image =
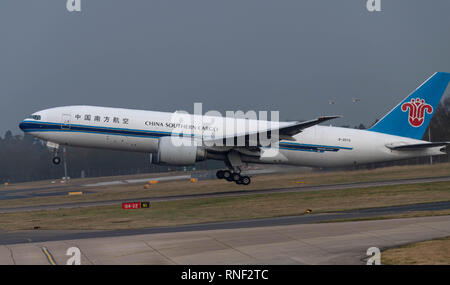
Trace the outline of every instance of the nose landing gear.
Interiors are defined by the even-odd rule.
[[[52,160],[53,164],[58,165],[60,164],[62,160],[61,159],[58,155],[59,151],[59,144],[48,141],[47,142],[47,147],[53,152],[53,156]]]
[[[57,156],[54,156],[52,160],[53,164],[58,165],[60,164],[61,160],[61,158]]]
[[[53,164],[58,165],[61,163],[61,159],[58,155],[58,152],[59,148],[54,148],[53,151],[53,156],[52,160]]]

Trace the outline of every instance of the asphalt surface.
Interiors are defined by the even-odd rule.
[[[95,238],[116,237],[149,234],[171,233],[229,229],[250,228],[307,224],[340,220],[376,217],[383,215],[403,214],[408,212],[446,210],[450,209],[450,201],[445,202],[441,202],[396,206],[373,208],[353,210],[334,213],[314,214],[307,214],[299,216],[293,216],[261,219],[257,219],[234,221],[167,227],[163,227],[123,230],[91,231],[44,230],[16,231],[0,231],[0,245],[5,245],[25,243],[35,243],[52,241],[73,240]]]
[[[23,265],[27,264],[42,265],[61,265],[74,261],[68,251],[73,252],[74,247],[80,251],[79,262],[84,265],[167,265],[174,264],[185,265],[206,264],[210,265],[265,264],[279,265],[324,264],[366,264],[370,255],[367,249],[377,247],[382,251],[386,249],[422,241],[448,237],[450,233],[450,219],[446,216],[360,221],[332,223],[318,223],[242,228],[129,235],[39,242],[29,242],[16,244],[0,245],[0,265]],[[449,264],[437,255],[435,260],[428,260],[429,263]]]
[[[405,185],[436,182],[441,182],[450,181],[450,176],[441,177],[422,178],[367,182],[360,182],[340,184],[293,187],[289,188],[278,188],[258,190],[223,191],[201,194],[192,194],[157,197],[144,197],[128,200],[129,202],[146,200],[152,202],[206,198],[211,198],[235,196],[262,194],[282,193],[303,192],[320,191],[337,190],[357,188],[374,187],[384,186]],[[99,206],[108,206],[121,204],[125,200],[106,200],[108,201],[87,202],[69,203],[54,205],[40,205],[23,207],[9,208],[0,208],[0,213],[8,213],[28,211],[53,210],[84,207]],[[14,196],[16,192],[28,191],[26,198],[51,195],[43,192],[50,190],[58,190],[52,195],[67,195],[68,188],[70,187],[71,191],[82,191],[86,194],[86,190],[80,186],[77,188],[73,186],[59,186],[55,187],[15,190],[0,191],[0,200],[5,199],[10,199],[10,194]],[[30,192],[32,190],[35,192]]]
[[[213,171],[207,172],[193,172],[189,175],[172,175],[156,177],[150,177],[135,179],[126,179],[83,184],[72,184],[73,182],[63,185],[54,183],[54,186],[38,187],[31,187],[20,189],[12,189],[0,190],[0,200],[7,200],[40,197],[60,196],[67,195],[68,191],[81,191],[85,193],[89,193],[88,188],[105,186],[124,185],[142,183],[148,182],[150,180],[156,180],[160,182],[182,180],[188,180],[191,178],[195,178],[202,180],[216,179],[215,172]],[[252,175],[269,174],[279,172],[276,170],[251,170],[246,172]]]
[[[54,196],[67,195],[67,190],[75,188],[79,186],[73,185],[66,185],[64,186],[52,186],[48,187],[26,188],[22,189],[0,190],[0,200],[7,200],[39,197]]]

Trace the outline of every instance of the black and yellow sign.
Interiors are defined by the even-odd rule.
[[[149,208],[150,206],[150,202],[141,202],[141,208]]]

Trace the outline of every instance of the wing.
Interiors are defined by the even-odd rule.
[[[296,134],[301,132],[302,130],[307,128],[321,123],[330,120],[337,118],[340,118],[340,116],[322,116],[318,118],[313,120],[302,122],[297,122],[291,126],[284,127],[279,129],[279,134],[281,135],[288,136],[292,136]]]
[[[254,142],[253,146],[260,146],[260,134],[267,133],[264,137],[272,138],[279,140],[289,140],[294,141],[293,135],[297,134],[301,132],[305,129],[323,122],[337,118],[342,116],[322,116],[316,119],[302,122],[294,122],[285,124],[281,127],[265,129],[265,130],[258,132],[250,132],[243,134],[228,136],[206,140],[203,141],[207,145],[218,145],[227,146],[226,142],[231,142],[229,141],[238,142],[246,142],[244,147],[250,145],[251,140]],[[271,135],[276,131],[278,131],[278,138]],[[255,142],[254,140],[258,140]],[[233,145],[237,145],[236,143]]]

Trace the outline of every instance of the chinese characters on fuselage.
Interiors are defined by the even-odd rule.
[[[103,122],[107,123],[122,124],[129,124],[129,118],[121,118],[113,116],[114,117],[106,116],[102,116],[96,115],[92,116],[91,114],[84,114],[84,116],[80,115],[81,114],[76,114],[75,116],[76,120],[78,120],[82,119],[85,121]]]

